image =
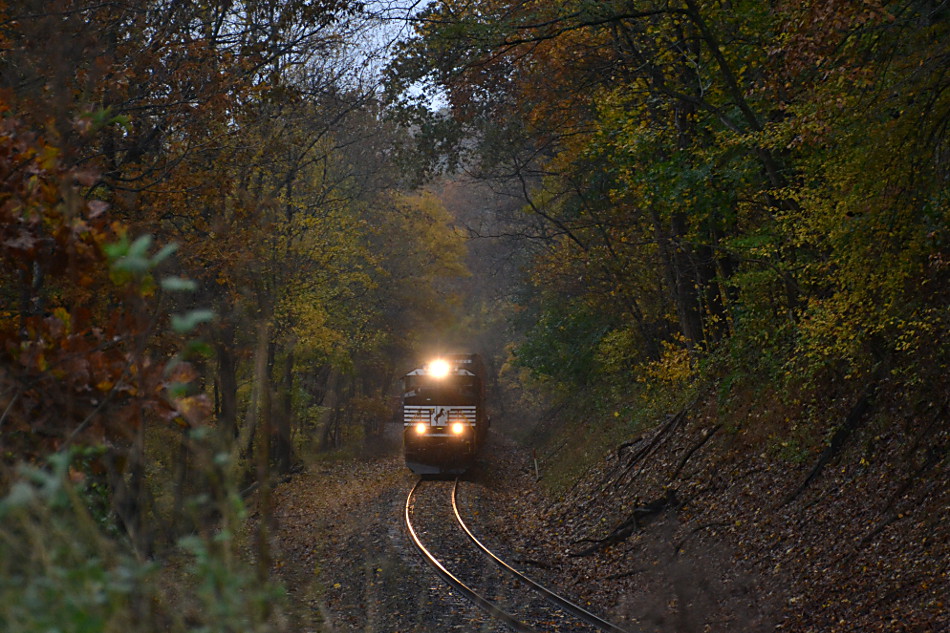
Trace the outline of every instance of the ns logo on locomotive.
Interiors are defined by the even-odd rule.
[[[481,357],[476,354],[449,354],[431,361],[405,375],[402,401],[404,449],[407,466],[416,474],[461,474],[470,468],[487,435],[488,419],[484,404],[485,372]]]

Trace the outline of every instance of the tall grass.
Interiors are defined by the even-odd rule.
[[[6,633],[141,633],[158,631],[176,633],[180,631],[261,633],[286,629],[279,588],[260,578],[245,560],[240,538],[223,528],[187,535],[159,556],[143,558],[120,533],[105,528],[89,511],[82,484],[70,480],[77,473],[70,468],[71,456],[58,453],[44,467],[20,466],[17,477],[0,502],[0,629]],[[241,513],[241,509],[232,502],[222,513]],[[234,524],[224,519],[219,525]]]

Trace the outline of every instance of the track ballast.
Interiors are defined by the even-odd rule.
[[[480,541],[462,519],[458,501],[459,479],[454,482],[418,480],[407,497],[405,508],[405,522],[413,543],[427,562],[449,586],[506,627],[498,630],[513,630],[519,633],[542,632],[555,633],[585,631],[604,631],[610,633],[628,633],[527,577],[493,553]],[[451,484],[451,505],[448,498]]]

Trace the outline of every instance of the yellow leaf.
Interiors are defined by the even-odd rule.
[[[60,149],[46,145],[40,157],[40,164],[43,169],[52,169],[56,166],[56,162],[60,153]]]

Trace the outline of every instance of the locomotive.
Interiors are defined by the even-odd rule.
[[[442,356],[406,374],[403,379],[402,413],[405,461],[410,470],[418,474],[461,474],[470,468],[486,438],[489,421],[484,403],[485,383],[485,368],[479,354],[460,353]]]

